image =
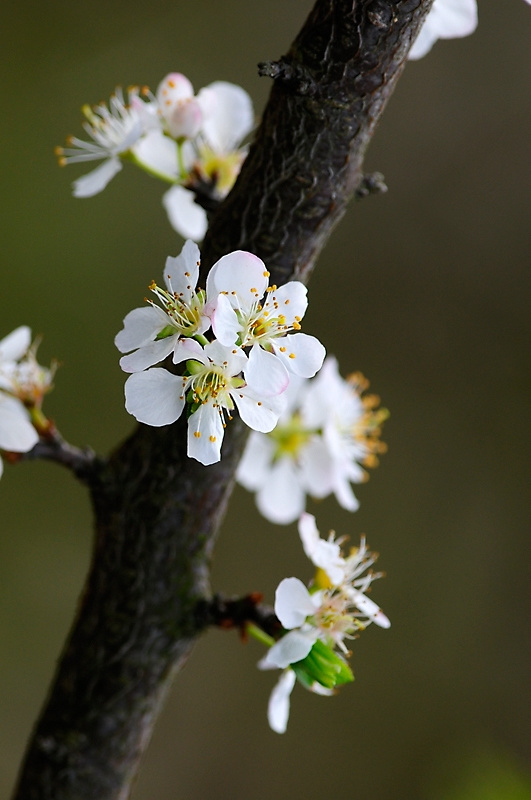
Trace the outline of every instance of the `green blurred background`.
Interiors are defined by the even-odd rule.
[[[531,10],[520,0],[482,0],[479,31],[467,40],[439,43],[427,58],[407,67],[370,149],[366,168],[384,172],[390,193],[352,205],[323,254],[312,281],[305,330],[318,335],[346,372],[361,369],[392,414],[384,434],[390,450],[369,482],[357,490],[362,508],[352,516],[330,501],[311,506],[321,529],[366,536],[388,575],[372,592],[393,621],[389,632],[372,627],[354,645],[352,664],[358,680],[329,700],[295,689],[288,732],[281,737],[268,730],[265,706],[276,675],[257,671],[258,644],[241,645],[236,636],[212,630],[199,644],[168,698],[133,793],[133,800],[339,798],[382,800],[522,800],[530,797],[529,578],[530,243]],[[309,0],[154,2],[4,2],[1,31],[3,110],[0,121],[2,268],[0,337],[24,322],[43,335],[41,361],[57,357],[63,364],[45,408],[69,440],[107,452],[134,427],[121,402],[124,381],[112,341],[126,312],[140,304],[150,278],[159,279],[165,258],[181,248],[159,205],[164,186],[127,166],[97,198],[72,199],[69,183],[87,170],[78,166],[58,170],[52,150],[70,134],[81,135],[81,104],[108,98],[116,85],[147,84],[154,88],[168,71],[183,71],[198,88],[218,78],[240,83],[252,95],[258,116],[269,92],[269,81],[257,78],[256,63],[285,53],[311,6]],[[9,795],[28,735],[41,706],[80,593],[90,554],[91,514],[84,490],[59,466],[39,462],[6,469],[0,485],[0,797]],[[249,495],[237,489],[216,550],[213,584],[225,592],[263,591],[270,600],[281,577],[310,574],[293,525],[285,529],[262,522]]]

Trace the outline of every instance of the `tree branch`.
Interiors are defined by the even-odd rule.
[[[97,526],[92,567],[79,612],[59,665],[55,681],[29,747],[15,796],[16,800],[125,800],[172,675],[181,667],[209,618],[196,613],[200,604],[210,601],[209,563],[215,538],[233,485],[234,474],[245,439],[244,425],[235,419],[226,430],[221,463],[206,467],[186,457],[186,421],[182,419],[161,430],[141,425],[89,481]],[[214,213],[202,250],[202,276],[220,256],[239,248],[253,251],[266,262],[274,283],[281,284],[294,276],[307,281],[317,256],[353,193],[363,191],[362,161],[375,126],[401,72],[411,42],[431,4],[431,0],[319,0],[286,57],[262,67],[275,81],[257,136],[232,193]]]

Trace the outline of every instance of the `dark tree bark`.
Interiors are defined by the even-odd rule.
[[[236,418],[227,427],[220,463],[206,467],[186,457],[186,422],[183,418],[171,426],[159,429],[142,426],[106,460],[85,476],[93,499],[96,533],[92,566],[74,627],[59,664],[51,692],[30,742],[15,800],[125,800],[171,678],[182,667],[197,637],[213,619],[206,611],[210,599],[209,564],[215,537],[224,513],[245,438],[244,426]],[[222,255],[239,248],[254,252],[266,262],[274,283],[281,284],[294,277],[307,282],[316,258],[353,194],[371,187],[362,174],[364,154],[378,120],[402,70],[407,51],[433,0],[319,0],[286,57],[259,67],[275,81],[257,136],[232,193],[213,214],[202,251],[203,273]]]

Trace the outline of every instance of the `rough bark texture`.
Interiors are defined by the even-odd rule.
[[[206,468],[186,456],[186,421],[159,430],[141,426],[89,480],[97,525],[93,562],[76,622],[59,664],[55,681],[29,746],[15,800],[125,800],[172,675],[183,665],[197,636],[211,620],[201,611],[210,597],[209,563],[215,536],[223,516],[246,433],[236,418],[227,428],[220,463]],[[366,147],[403,66],[407,51],[432,0],[318,0],[286,58],[260,66],[261,72],[274,78],[272,93],[259,130],[234,190],[214,214],[202,251],[205,272],[221,255],[238,248],[250,250],[264,259],[277,285],[295,276],[306,282],[322,246],[344,211],[347,201],[363,182],[362,165]]]

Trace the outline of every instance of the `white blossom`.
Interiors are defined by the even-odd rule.
[[[321,539],[313,516],[304,513],[299,520],[299,532],[305,552],[317,569],[314,584],[309,590],[298,578],[293,577],[282,580],[275,593],[275,612],[286,634],[273,644],[258,665],[262,669],[283,669],[282,674],[270,697],[268,708],[268,721],[274,732],[283,733],[286,729],[289,713],[291,692],[297,678],[310,690],[325,695],[333,694],[333,687],[353,678],[344,657],[350,655],[344,640],[353,638],[372,622],[383,628],[388,628],[391,624],[379,607],[365,595],[372,581],[381,576],[369,570],[377,556],[369,552],[363,536],[359,548],[353,548],[346,557],[341,556],[340,541],[336,542],[332,532],[327,540]]]
[[[124,320],[124,327],[115,338],[115,344],[120,352],[130,354],[120,358],[120,365],[125,372],[136,372],[141,371],[163,360],[172,352],[174,364],[182,361],[181,350],[187,338],[196,335],[201,335],[210,328],[210,320],[205,311],[205,293],[196,289],[199,276],[200,253],[196,244],[191,241],[186,241],[179,256],[167,258],[163,278],[167,289],[162,289],[153,282],[150,288],[160,302],[160,306],[151,301],[148,307],[138,308],[128,313]],[[183,352],[185,359],[189,357],[186,347]]]
[[[200,90],[196,97],[188,95],[176,102],[179,119],[185,116],[187,120],[200,120],[200,126],[188,149],[182,154],[186,169],[190,175],[191,184],[198,180],[211,189],[214,196],[220,200],[227,195],[235,181],[248,150],[240,145],[254,125],[254,114],[251,100],[247,92],[237,85],[222,81],[217,81]],[[194,202],[195,196],[192,189],[176,184],[163,195],[163,203],[173,228],[183,236],[198,241],[203,240],[207,227],[207,216],[203,208]],[[156,94],[161,94],[161,86]]]
[[[321,368],[325,353],[324,347],[315,337],[300,333],[301,321],[307,307],[307,289],[301,282],[293,281],[279,287],[269,285],[269,273],[263,261],[256,256],[244,251],[236,251],[221,258],[212,268],[207,279],[207,297],[218,295],[212,317],[212,327],[218,340],[228,346],[235,344],[241,347],[251,347],[245,373],[246,379],[256,384],[261,383],[264,393],[277,394],[279,382],[286,388],[289,382],[290,373],[303,377],[311,377]]]
[[[21,369],[31,341],[31,330],[26,326],[21,326],[0,341],[0,449],[9,452],[21,453],[30,451],[38,441],[39,437],[30,420],[28,412],[18,395],[21,383]],[[0,476],[3,471],[3,463],[0,457]],[[23,384],[26,389],[28,384]]]
[[[187,395],[189,395],[191,412],[188,421],[188,455],[207,465],[219,461],[226,420],[231,418],[231,413],[236,405],[244,423],[255,430],[268,431],[274,427],[283,408],[283,396],[263,397],[240,377],[247,360],[246,355],[238,348],[227,348],[215,340],[203,347],[195,340],[188,338],[182,342],[177,360],[187,360],[187,375],[176,376],[161,368],[151,368],[143,372],[136,372],[128,378],[125,385],[126,409],[139,421],[152,426],[163,426],[175,422],[184,410]]]
[[[354,548],[346,559],[339,555],[339,547],[331,537],[328,541],[320,539],[314,517],[303,513],[299,522],[299,531],[306,554],[315,566],[324,573],[324,577],[317,575],[322,587],[310,592],[298,578],[285,578],[277,588],[275,598],[275,612],[284,629],[290,631],[271,647],[264,660],[266,664],[280,668],[285,668],[307,656],[316,640],[320,639],[326,644],[337,647],[344,652],[348,651],[343,639],[352,637],[372,622],[384,628],[390,627],[390,622],[377,605],[364,594],[373,580],[380,576],[369,571],[365,576],[361,577],[374,562],[376,557],[367,550],[363,537],[359,548]]]
[[[463,37],[471,34],[476,30],[478,20],[476,0],[435,0],[408,54],[410,60],[420,59],[430,51],[434,43],[439,39],[446,39]]]
[[[358,373],[345,380],[340,376],[336,359],[328,357],[318,375],[310,381],[292,377],[286,393],[286,409],[280,418],[277,427],[268,435],[251,433],[237,472],[237,481],[250,491],[255,492],[256,505],[264,517],[277,524],[287,524],[296,520],[305,509],[307,496],[322,498],[333,493],[342,507],[354,512],[359,506],[350,484],[365,481],[368,476],[365,468],[377,465],[377,455],[386,449],[379,439],[381,425],[388,413],[383,409],[376,409],[380,399],[373,395],[362,395],[369,383]]]
[[[127,103],[121,88],[117,88],[107,105],[103,102],[93,107],[86,105],[82,109],[86,119],[83,126],[91,141],[85,141],[75,137],[69,137],[67,148],[59,147],[55,151],[59,158],[59,163],[63,165],[80,162],[103,160],[102,164],[91,172],[76,180],[73,185],[75,197],[90,197],[102,191],[110,181],[122,168],[122,157],[131,150],[150,126],[149,122],[152,118],[139,97],[139,87],[132,87],[128,93]]]

